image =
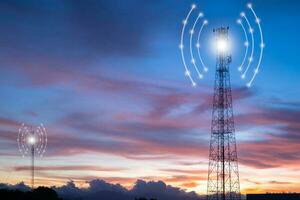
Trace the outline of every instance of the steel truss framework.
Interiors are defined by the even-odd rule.
[[[207,200],[241,200],[240,190],[238,164],[237,151],[236,145],[235,134],[234,120],[232,104],[232,99],[230,79],[229,65],[231,62],[231,57],[227,51],[218,51],[217,57],[213,103],[211,134],[209,158],[208,182],[207,185]],[[216,36],[216,40],[220,39],[228,41],[228,27],[223,27],[213,30]]]

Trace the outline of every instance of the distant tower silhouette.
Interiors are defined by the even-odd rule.
[[[208,178],[207,189],[207,200],[241,200],[240,191],[238,164],[237,152],[235,136],[234,119],[233,115],[231,87],[230,80],[229,65],[231,62],[231,56],[229,53],[227,48],[228,44],[228,27],[222,27],[214,30],[217,44],[217,59],[216,66],[215,83],[213,101],[213,106],[211,131]]]

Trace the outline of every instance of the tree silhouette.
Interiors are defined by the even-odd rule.
[[[14,190],[0,189],[0,195],[1,199],[14,200],[62,200],[62,199],[58,197],[57,193],[53,190],[49,188],[45,187],[37,187],[39,188],[32,190],[34,191],[25,192],[17,190]]]

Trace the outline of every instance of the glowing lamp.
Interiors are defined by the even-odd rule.
[[[34,145],[36,142],[36,138],[33,136],[29,136],[27,142],[29,143],[27,144]]]
[[[218,39],[217,42],[217,46],[216,47],[219,52],[226,52],[228,49],[228,41],[223,39]]]

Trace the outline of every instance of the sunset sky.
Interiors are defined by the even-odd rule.
[[[212,29],[221,25],[229,25],[232,42],[232,56],[231,73],[241,188],[241,192],[300,192],[300,69],[299,65],[300,23],[300,0],[254,0],[253,6],[260,17],[265,36],[266,49],[260,72],[252,87],[245,87],[245,82],[239,78],[238,65],[241,61],[244,36],[236,21],[241,11],[247,11],[247,1],[236,0],[88,0],[10,0],[0,2],[0,183],[17,183],[23,181],[30,183],[29,158],[22,158],[18,150],[17,139],[18,130],[22,123],[36,126],[43,122],[48,134],[48,146],[44,157],[36,160],[36,185],[61,185],[72,179],[79,186],[85,187],[87,181],[97,178],[113,183],[119,183],[129,188],[137,179],[150,180],[161,180],[169,184],[202,194],[206,193],[211,114],[215,64],[213,53],[208,49],[202,54],[210,70],[202,81],[198,81],[198,87],[192,88],[185,76],[178,47],[182,22],[192,3],[196,3],[199,11],[203,11],[209,24],[204,31],[203,40],[208,41],[212,38]],[[255,34],[259,30],[254,26]]]

